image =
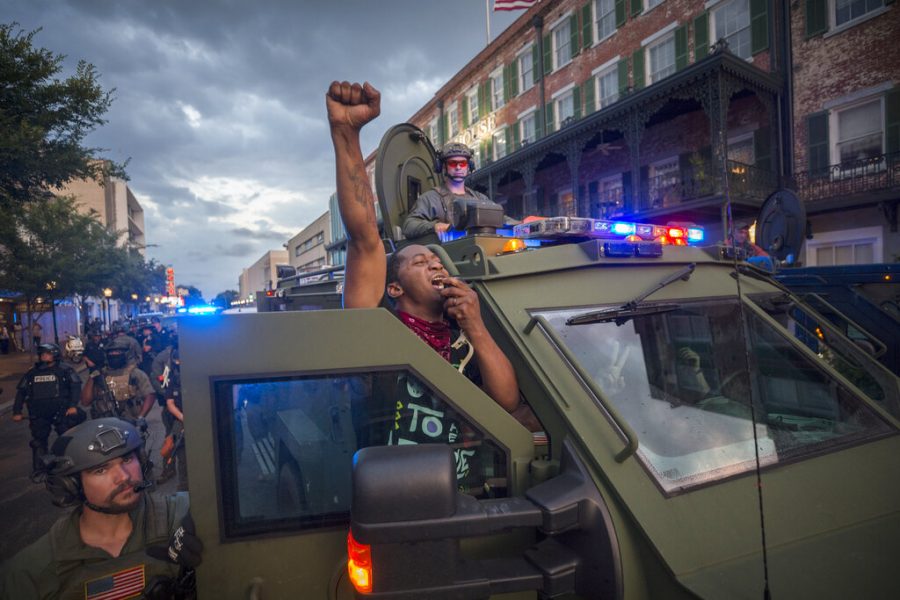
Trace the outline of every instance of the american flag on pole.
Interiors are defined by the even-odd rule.
[[[122,600],[139,597],[145,585],[145,566],[141,564],[134,567],[92,580],[85,583],[85,600]]]
[[[507,11],[527,9],[533,6],[539,0],[494,0],[494,11]]]

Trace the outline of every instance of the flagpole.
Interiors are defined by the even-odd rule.
[[[490,15],[489,4],[490,0],[485,0],[486,18],[486,46],[490,45]]]

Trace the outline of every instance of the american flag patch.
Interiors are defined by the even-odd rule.
[[[85,600],[123,600],[140,596],[145,584],[145,567],[143,563],[134,567],[90,581],[85,583]]]

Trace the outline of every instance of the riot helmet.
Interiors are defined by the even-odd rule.
[[[104,350],[106,361],[106,365],[112,370],[117,370],[125,368],[128,362],[128,349],[127,345],[114,341]]]
[[[50,354],[53,358],[53,362],[59,361],[61,356],[61,352],[59,346],[54,343],[43,343],[38,346],[38,358],[40,359],[41,355],[45,354]]]
[[[475,165],[473,159],[473,151],[467,145],[460,142],[449,142],[444,145],[438,154],[437,164],[435,170],[443,173],[447,158],[458,157],[462,157],[467,159],[468,163],[468,172],[471,173],[475,170]]]
[[[102,418],[84,422],[70,429],[56,439],[48,456],[44,457],[48,475],[46,485],[53,497],[53,504],[63,507],[78,505],[86,502],[82,488],[80,472],[99,466],[108,461],[135,453],[141,463],[144,477],[152,466],[142,452],[144,441],[138,427],[122,419],[116,418]],[[109,512],[101,507],[89,505],[92,509],[104,512]]]
[[[80,361],[84,353],[84,345],[81,339],[77,337],[71,337],[66,341],[65,348],[66,354],[69,359],[77,362]]]

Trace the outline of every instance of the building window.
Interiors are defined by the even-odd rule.
[[[870,160],[883,154],[883,123],[882,98],[877,98],[864,103],[834,111],[832,114],[835,124],[836,139],[832,151],[832,163],[840,163]]]
[[[503,73],[502,69],[500,69],[491,74],[491,77],[492,110],[497,110],[505,105]]]
[[[295,256],[299,256],[302,254],[303,250],[303,249],[302,245],[299,245],[295,247]]]
[[[323,244],[324,242],[324,232],[319,232],[316,237],[316,244]]]
[[[536,141],[536,112],[533,111],[528,114],[520,118],[520,137],[522,145]]]
[[[649,83],[654,83],[674,73],[676,69],[675,64],[675,44],[674,35],[668,35],[648,48],[648,63]]]
[[[749,59],[751,55],[751,43],[750,20],[749,0],[731,0],[716,7],[712,12],[714,40],[726,39],[730,52],[744,59]]]
[[[555,127],[557,130],[567,125],[574,119],[574,89],[571,89],[554,99]]]
[[[645,11],[647,11],[657,6],[663,2],[663,0],[645,0]]]
[[[531,88],[534,84],[534,64],[533,47],[529,46],[517,57],[519,77],[519,90],[520,94]]]
[[[466,126],[476,123],[479,119],[478,89],[476,85],[466,93],[466,100],[468,107],[468,112],[469,118]]]
[[[624,207],[624,196],[622,178],[621,173],[617,175],[605,178],[600,181],[598,187],[598,192],[599,196],[598,200],[602,217],[609,217],[621,213]]]
[[[554,70],[556,70],[572,61],[571,34],[570,20],[567,15],[557,27],[552,30],[553,61]]]
[[[596,34],[595,39],[601,41],[615,33],[616,29],[615,6],[615,0],[595,0],[594,13],[596,16]]]
[[[650,165],[648,173],[648,185],[649,199],[652,207],[669,206],[676,200],[676,193],[680,178],[679,164],[677,156]]]
[[[507,155],[506,136],[506,128],[504,127],[494,132],[492,138],[493,156],[493,160],[497,160],[501,159]]]
[[[753,137],[753,133],[730,139],[727,149],[729,160],[746,165],[755,165]]]
[[[435,117],[428,123],[426,132],[433,145],[437,145],[439,141],[438,119],[439,118]]]
[[[616,65],[596,75],[596,79],[598,88],[597,90],[598,108],[601,109],[611,105],[618,100],[618,70]]]
[[[862,18],[869,13],[881,8],[884,6],[884,0],[833,0],[834,6],[834,21],[836,28],[843,25]]]
[[[805,246],[807,266],[829,266],[878,263],[883,262],[884,247],[882,230],[881,226],[876,226],[817,233]]]
[[[559,192],[558,197],[557,216],[576,216],[575,198],[573,192],[569,190]]]
[[[447,114],[448,114],[448,138],[454,138],[459,132],[459,125],[458,104],[455,102],[449,106]]]

